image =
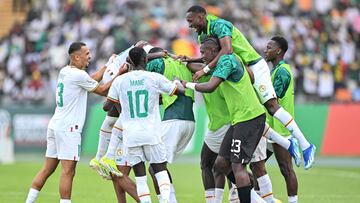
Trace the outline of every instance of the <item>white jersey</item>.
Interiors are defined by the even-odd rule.
[[[123,141],[125,146],[130,147],[159,144],[161,141],[161,133],[159,129],[161,121],[159,110],[159,95],[165,93],[171,95],[176,91],[176,85],[160,74],[139,70],[141,71],[132,71],[116,78],[111,87],[108,94],[108,99],[116,102],[120,102],[122,111],[120,115],[121,122],[123,126]]]
[[[81,132],[84,124],[86,114],[87,98],[87,92],[95,90],[98,85],[98,82],[90,77],[86,71],[70,66],[66,66],[59,71],[58,81],[56,96],[56,107],[55,112],[49,123],[49,128],[53,130],[76,132]]]
[[[119,70],[126,61],[126,59],[128,56],[129,51],[135,46],[132,46],[130,47],[119,54],[116,57],[109,65],[106,69],[104,73],[102,81],[105,83],[106,83],[113,79],[117,74]],[[146,52],[148,53],[151,48],[153,48],[153,46],[149,45],[147,45],[143,47]]]

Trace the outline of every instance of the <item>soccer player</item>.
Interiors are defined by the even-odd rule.
[[[208,132],[204,138],[204,143],[201,152],[201,164],[202,178],[203,184],[205,191],[205,197],[206,203],[221,203],[222,201],[225,182],[224,174],[214,168],[214,164],[219,152],[221,144],[225,135],[231,124],[231,120],[229,112],[227,108],[218,108],[221,107],[226,107],[225,100],[221,94],[219,89],[215,89],[212,93],[202,93],[204,99],[206,110],[208,117],[209,121],[208,126]],[[193,73],[203,68],[203,63],[188,63],[187,66]],[[229,187],[231,191],[229,195],[229,201],[234,203],[239,201],[237,192],[234,191],[230,183]],[[203,83],[209,81],[211,77],[210,75],[205,75],[200,78],[199,82]]]
[[[250,203],[251,195],[253,200],[263,201],[259,195],[253,190],[250,182],[250,178],[246,170],[246,165],[253,159],[253,155],[262,137],[265,125],[265,112],[256,95],[251,84],[250,77],[240,60],[233,54],[227,54],[221,56],[217,63],[211,78],[208,82],[196,84],[182,81],[186,87],[200,92],[211,92],[218,88],[223,96],[226,104],[225,108],[229,111],[232,125],[227,132],[221,145],[218,157],[215,162],[215,167],[220,168],[226,174],[230,173],[228,167],[230,163],[235,176],[236,186],[237,184],[239,198],[241,203]],[[205,62],[210,62],[218,54],[220,47],[216,38],[208,37],[201,43],[200,51]]]
[[[198,34],[199,42],[207,36],[213,36],[219,39],[221,48],[216,57],[205,66],[202,70],[195,73],[193,78],[196,80],[214,68],[222,55],[227,54],[235,53],[244,63],[250,67],[254,75],[254,83],[253,85],[259,97],[261,102],[266,108],[269,114],[281,122],[291,133],[294,137],[298,139],[301,148],[303,152],[304,164],[304,168],[308,169],[312,167],[314,161],[314,157],[316,149],[315,145],[309,143],[306,139],[293,118],[286,110],[279,105],[276,98],[276,94],[272,85],[270,75],[270,71],[265,60],[260,56],[250,44],[241,32],[229,22],[225,20],[212,15],[207,15],[206,11],[203,7],[195,5],[189,8],[186,15],[186,19],[190,28],[194,28]],[[288,147],[292,144],[289,141],[283,145]],[[300,165],[299,161],[296,162]]]
[[[120,115],[120,120],[122,124],[123,134],[124,153],[126,159],[133,168],[135,175],[138,196],[142,202],[151,202],[147,180],[144,162],[148,160],[153,170],[159,186],[161,197],[160,202],[169,202],[170,194],[170,181],[166,169],[166,150],[159,131],[157,129],[161,124],[159,112],[159,95],[165,93],[172,95],[177,92],[183,95],[185,91],[182,86],[171,82],[163,76],[157,73],[145,72],[147,60],[146,53],[143,48],[135,47],[130,50],[128,58],[131,66],[129,72],[117,78],[109,91],[107,103],[105,104],[104,109],[108,109],[115,104],[119,109],[121,105],[122,112]]]
[[[195,127],[195,123],[193,110],[194,94],[193,90],[186,89],[185,95],[171,96],[163,93],[161,99],[164,110],[164,115],[161,124],[161,136],[166,147],[167,163],[173,163],[175,159],[179,156],[191,140]],[[164,57],[159,57],[149,60],[146,67],[147,71],[154,72],[164,75],[167,79],[171,80],[175,78],[187,81],[192,81],[192,74],[183,63],[168,56],[168,55],[161,47],[154,47],[149,51],[149,55],[162,53]],[[175,191],[172,181],[170,170],[168,173],[171,183],[171,197],[170,202],[176,202]],[[154,181],[155,189],[159,196],[159,192],[154,175],[151,166],[150,166],[149,170]]]
[[[106,96],[112,81],[100,86],[98,82],[102,79],[106,66],[103,67],[90,77],[85,71],[91,58],[90,50],[85,43],[79,42],[75,42],[70,45],[68,52],[70,59],[70,64],[61,69],[59,73],[56,97],[56,107],[55,112],[48,125],[47,138],[47,146],[44,165],[34,179],[27,197],[26,203],[34,202],[47,179],[55,170],[60,162],[61,164],[61,172],[59,188],[60,196],[60,203],[71,203],[71,198],[72,184],[75,173],[76,165],[80,158],[81,138],[81,134],[86,114],[87,96],[87,92],[92,92],[102,96]]]
[[[286,39],[280,36],[275,36],[268,42],[266,48],[264,52],[266,61],[271,62],[274,68],[271,73],[272,80],[279,103],[283,108],[293,116],[294,116],[294,81],[289,63],[288,65],[284,60],[284,56],[288,48],[288,44]],[[281,172],[285,180],[287,188],[288,198],[288,203],[297,203],[297,191],[298,187],[297,178],[292,165],[291,158],[286,150],[285,150],[277,144],[273,143],[273,150]],[[277,120],[270,116],[268,116],[268,122],[272,128],[278,132],[283,136],[288,137],[292,134]]]

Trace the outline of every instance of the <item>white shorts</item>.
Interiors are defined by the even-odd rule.
[[[128,147],[124,146],[123,148],[124,150],[125,158],[131,166],[133,166],[141,162],[143,162],[147,161],[150,163],[161,163],[166,162],[166,157],[165,144],[161,142],[161,143],[154,145],[148,145],[133,147]]]
[[[265,60],[261,58],[261,60],[256,63],[256,64],[249,66],[252,71],[254,75],[254,83],[253,85],[257,93],[261,103],[263,104],[267,101],[273,98],[276,98],[276,94],[272,83],[271,78],[270,70]]]
[[[190,141],[193,135],[195,127],[195,122],[193,121],[181,120],[169,120],[161,122],[161,136],[164,143],[166,147],[166,155],[167,161],[168,163],[172,163],[182,152],[186,147]]]
[[[215,153],[219,153],[220,147],[224,137],[230,126],[231,125],[225,125],[215,131],[212,131],[208,130],[208,131],[204,138],[204,141],[209,148],[209,149]]]
[[[48,128],[47,133],[47,147],[45,157],[54,158],[56,158],[60,160],[71,160],[78,161],[80,160],[81,144],[81,134],[78,132],[56,131]]]
[[[267,158],[267,152],[266,154],[267,148],[267,140],[266,138],[262,136],[262,138],[260,140],[258,145],[257,146],[257,147],[254,152],[253,155],[252,160],[251,158],[250,162],[256,162],[264,160]]]

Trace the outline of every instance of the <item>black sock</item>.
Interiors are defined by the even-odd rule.
[[[251,201],[251,191],[252,187],[250,184],[249,186],[241,187],[237,188],[239,198],[241,203],[250,203]]]
[[[234,184],[236,184],[234,173],[231,171],[227,176],[228,179]]]

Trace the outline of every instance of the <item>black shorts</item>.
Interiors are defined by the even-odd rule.
[[[222,143],[220,148],[219,155],[229,160],[233,163],[237,163],[248,164],[252,158],[252,156],[262,136],[264,130],[266,117],[264,113],[262,115],[250,120],[238,123],[230,127],[225,136]]]

